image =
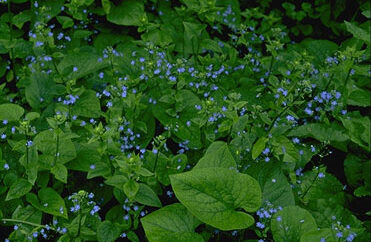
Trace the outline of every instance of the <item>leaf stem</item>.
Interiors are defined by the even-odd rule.
[[[5,218],[1,219],[2,221],[7,222],[21,223],[26,224],[37,227],[47,228],[55,231],[55,229],[51,227],[44,225],[34,223],[22,220],[14,219],[10,219]]]
[[[59,134],[58,132],[56,139],[56,150],[53,165],[52,163],[53,168],[56,164],[59,154]]]

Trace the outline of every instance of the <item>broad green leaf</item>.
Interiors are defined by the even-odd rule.
[[[364,89],[356,88],[354,88],[352,92],[349,93],[349,98],[348,96],[347,104],[355,106],[365,107],[369,107],[371,104],[370,99],[371,101],[371,96],[369,91]]]
[[[336,238],[334,238],[334,232],[329,228],[323,228],[325,229],[321,229],[313,231],[308,232],[303,234],[300,238],[300,242],[306,242],[321,241],[332,242],[336,242],[339,240]]]
[[[1,104],[0,107],[0,120],[14,121],[18,121],[22,116],[24,114],[24,110],[21,106],[14,104],[10,104]]]
[[[117,6],[112,6],[108,15],[107,14],[107,19],[108,21],[119,25],[132,26],[139,26],[143,25],[143,20],[146,20],[146,15],[144,11],[144,5],[142,1],[143,0],[126,0],[122,2]]]
[[[25,206],[27,207],[22,207],[20,204],[13,213],[12,215],[12,219],[22,220],[25,221],[34,223],[39,224],[41,223],[42,216],[42,212],[38,210],[30,205]]]
[[[5,201],[7,201],[13,199],[22,197],[24,195],[29,192],[32,188],[32,184],[26,180],[22,178],[21,178],[15,182],[10,188],[5,199]]]
[[[67,168],[69,169],[81,171],[85,172],[89,172],[91,170],[90,166],[95,164],[99,162],[101,159],[101,157],[98,151],[99,144],[100,143],[97,142],[93,143],[89,143],[91,144],[83,143],[79,143],[75,144],[77,155],[75,159],[66,164]]]
[[[91,165],[87,175],[87,179],[89,179],[100,176],[104,177],[110,174],[111,170],[109,165],[105,162],[96,162],[98,163],[94,164]]]
[[[221,141],[216,141],[210,145],[206,151],[205,155],[200,159],[194,169],[203,168],[213,167],[232,168],[230,167],[236,168],[236,163],[226,143]]]
[[[43,153],[44,157],[50,161],[53,161],[55,158],[57,147],[57,138],[52,130],[46,130],[37,134],[35,138],[34,137],[34,142],[37,147],[37,149]],[[72,160],[76,157],[76,150],[74,144],[71,140],[70,135],[65,133],[59,134],[59,139],[58,152],[59,154],[56,159],[57,163],[64,164]]]
[[[356,38],[362,40],[367,43],[370,44],[370,31],[367,32],[361,28],[360,28],[353,24],[347,21],[344,21],[346,26],[347,31],[351,33]]]
[[[139,183],[139,189],[135,196],[134,200],[144,205],[155,207],[160,207],[162,206],[161,202],[158,197],[156,193],[147,185],[142,183]]]
[[[349,138],[348,135],[343,132],[344,131],[339,128],[339,126],[332,125],[328,125],[317,123],[310,123],[312,124],[308,124],[299,126],[288,133],[288,136],[307,137],[312,137],[322,142],[325,141],[346,142]]]
[[[309,52],[310,55],[312,55],[317,63],[322,64],[324,59],[329,56],[332,56],[338,48],[337,44],[328,40],[318,40],[306,39],[299,45],[303,46],[304,50]]]
[[[104,60],[101,62],[97,62],[101,55],[95,52],[98,52],[93,48],[89,46],[85,46],[72,52],[65,56],[62,60],[57,67],[60,73],[69,77],[70,78],[78,79],[92,73],[100,70],[108,66],[108,63]],[[77,67],[78,70],[75,72],[73,72],[73,67]]]
[[[274,215],[271,221],[271,228],[274,240],[278,242],[291,242],[298,241],[301,236],[305,233],[317,230],[317,226],[315,221],[311,214],[306,210],[297,206],[289,206],[280,211]]]
[[[345,195],[343,191],[343,186],[339,180],[334,176],[330,174],[323,172],[324,177],[318,177],[319,173],[316,171],[310,171],[305,173],[301,180],[301,186],[304,193],[302,197],[304,204],[313,203],[319,199],[323,198],[334,202],[340,205],[345,205]],[[327,194],[324,198],[323,194]]]
[[[363,229],[362,222],[355,217],[352,212],[347,209],[342,205],[339,205],[336,200],[325,198],[321,198],[312,201],[307,207],[308,210],[312,215],[314,217],[319,228],[326,228],[330,227],[339,220],[343,224],[350,225],[353,231],[357,231],[361,232]],[[334,220],[335,217],[335,222]]]
[[[169,205],[149,214],[143,218],[141,220],[146,236],[150,242],[171,242],[175,241],[184,242],[199,242],[204,241],[203,237],[199,234],[195,233],[194,230],[200,223],[184,206],[178,203],[174,203],[176,204]]]
[[[99,242],[114,242],[119,237],[120,233],[120,229],[117,227],[111,222],[107,220],[106,220],[99,225],[97,229],[97,238]]]
[[[27,201],[29,202],[35,207],[40,210],[44,212],[55,216],[62,217],[67,219],[68,217],[68,211],[65,205],[64,201],[56,191],[49,187],[45,188],[42,188],[38,193],[38,197],[34,194],[29,192],[26,196]]]
[[[267,138],[263,137],[262,137],[258,139],[254,145],[252,149],[252,159],[254,160],[261,154],[265,147],[265,145],[268,140]]]
[[[30,21],[32,16],[32,12],[29,10],[25,10],[16,15],[12,18],[12,22],[17,28],[21,29],[26,22]]]
[[[67,168],[63,165],[59,163],[58,163],[54,166],[52,167],[51,172],[55,177],[56,179],[61,181],[66,184],[67,182],[67,177],[68,173]]]
[[[139,184],[135,181],[130,179],[130,180],[125,183],[123,187],[124,192],[128,198],[133,199],[135,197],[139,190]]]
[[[99,99],[96,96],[95,92],[91,90],[85,90],[83,94],[79,97],[71,110],[72,115],[76,115],[84,117],[92,118],[96,118],[100,116],[101,112],[100,103]]]
[[[197,54],[200,50],[200,45],[201,41],[202,33],[206,27],[206,25],[204,24],[188,22],[183,22],[184,30],[184,50],[185,54]]]
[[[27,102],[29,103],[31,107],[35,109],[39,109],[43,104],[47,104],[51,102],[52,102],[54,95],[56,95],[57,91],[57,87],[51,76],[45,73],[41,72],[34,72],[31,76],[30,81],[25,87],[25,94]]]
[[[365,150],[370,152],[370,119],[366,116],[362,116],[357,112],[352,112],[351,114],[350,112],[348,118],[339,117],[344,127],[348,132],[347,132],[351,140],[352,141],[357,144]]]
[[[171,183],[177,198],[180,200],[183,205],[189,209],[191,213],[203,222],[222,230],[242,229],[251,226],[254,222],[253,217],[246,213],[241,211],[236,211],[236,209],[241,208],[248,212],[256,211],[261,206],[261,191],[258,182],[248,175],[238,173],[229,169],[211,167],[213,168],[201,168],[193,170],[189,172],[173,175],[170,176]]]
[[[128,181],[127,177],[126,177],[123,175],[113,175],[115,176],[108,177],[107,180],[103,181],[108,185],[113,186],[119,189],[123,190],[123,188],[124,184]]]
[[[299,152],[295,147],[293,143],[290,140],[283,136],[273,137],[272,143],[274,147],[274,153],[278,159],[279,156],[283,156],[282,161],[285,162],[297,162],[299,159]]]
[[[295,200],[293,192],[291,187],[286,177],[283,173],[280,166],[275,163],[271,162],[258,162],[247,169],[247,173],[256,179],[259,183],[262,190],[262,201],[268,201],[272,204],[276,206],[287,207],[285,206],[295,205]]]

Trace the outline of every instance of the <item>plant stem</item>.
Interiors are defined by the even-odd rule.
[[[78,230],[75,238],[79,237],[81,229],[81,222],[82,218],[81,213],[81,208],[79,211],[79,217],[80,215],[78,226]]]
[[[34,223],[22,220],[14,219],[8,219],[5,218],[1,219],[2,221],[7,222],[21,223],[26,224],[33,226],[38,227],[46,228],[47,226]],[[52,229],[50,230],[55,230],[54,228],[50,227],[47,228]]]
[[[155,173],[157,165],[158,159],[159,152],[158,154],[157,152],[156,157],[154,168],[154,171],[153,172]]]
[[[56,145],[56,150],[53,165],[52,163],[53,168],[56,164],[59,154],[59,133],[57,134]]]

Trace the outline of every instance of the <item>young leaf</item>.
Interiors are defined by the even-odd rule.
[[[134,198],[139,190],[139,185],[136,181],[132,180],[130,180],[125,183],[123,188],[124,192],[127,196],[127,197],[132,198]]]
[[[168,242],[172,241],[187,242],[197,242],[204,241],[203,237],[199,234],[195,233],[194,230],[200,223],[184,206],[178,203],[176,203],[162,208],[148,215],[141,219],[141,222],[145,231],[146,236],[150,242]]]
[[[241,208],[248,212],[256,211],[261,205],[261,191],[258,182],[248,175],[235,172],[229,169],[211,167],[213,168],[201,168],[193,170],[189,172],[173,175],[170,176],[171,183],[177,198],[180,200],[183,205],[189,209],[192,214],[202,221],[221,230],[243,229],[251,226],[254,222],[253,217],[246,213],[235,210]]]
[[[67,182],[67,177],[68,173],[67,168],[63,165],[58,163],[54,165],[56,166],[52,166],[51,173],[55,175],[55,178],[61,181],[66,184]]]
[[[161,202],[156,194],[148,185],[141,183],[139,185],[139,189],[135,196],[134,200],[138,202],[139,203],[149,206],[156,207],[162,207]]]
[[[263,137],[262,137],[258,139],[254,145],[252,149],[252,159],[255,160],[261,153],[264,150],[265,146],[265,145],[268,140],[267,138]]]

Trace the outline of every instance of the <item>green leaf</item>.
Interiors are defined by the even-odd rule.
[[[322,64],[326,57],[331,56],[332,56],[337,49],[338,49],[338,45],[335,43],[328,40],[319,40],[305,39],[304,41],[299,44],[304,47],[302,48],[310,53],[309,54],[315,58],[315,62]]]
[[[57,92],[56,93],[57,88],[55,83],[51,77],[51,76],[45,73],[39,72],[34,72],[31,76],[30,81],[25,87],[25,94],[27,102],[29,103],[31,107],[35,109],[39,109],[44,103],[47,104],[51,102],[52,102],[54,96]]]
[[[26,200],[32,204],[33,206],[42,211],[49,214],[67,219],[68,217],[68,211],[65,205],[64,201],[56,191],[51,188],[47,187],[48,188],[42,188],[38,193],[38,197],[34,194],[29,192],[26,196]]]
[[[54,174],[55,178],[61,181],[66,184],[67,182],[67,177],[68,173],[67,169],[64,165],[57,163],[53,168],[52,166],[51,173]]]
[[[60,73],[67,76],[70,78],[77,79],[85,76],[92,73],[100,70],[108,66],[108,62],[104,61],[98,63],[98,59],[102,56],[99,55],[95,49],[89,46],[85,46],[70,53],[64,57],[57,67]],[[73,73],[73,67],[77,67],[78,71]]]
[[[42,212],[38,210],[30,205],[25,206],[27,207],[22,207],[20,204],[13,213],[12,215],[12,219],[14,219],[26,221],[38,224],[42,223],[41,222],[42,216]]]
[[[72,18],[65,16],[57,16],[56,18],[60,24],[61,24],[63,29],[69,28],[73,26],[74,24],[74,22]]]
[[[299,151],[297,150],[292,142],[284,136],[273,137],[272,143],[274,147],[274,153],[276,156],[280,156],[283,155],[283,157],[282,161],[285,162],[295,162],[299,160]]]
[[[32,184],[30,183],[26,180],[22,178],[21,178],[14,183],[13,183],[9,190],[5,199],[5,201],[8,201],[12,199],[19,198],[28,193],[32,188]]]
[[[367,43],[370,44],[370,32],[367,32],[361,28],[360,28],[353,24],[347,21],[344,21],[348,32],[352,33],[352,35],[356,38],[360,40],[362,40]]]
[[[42,152],[45,159],[52,161],[54,160],[57,148],[57,138],[52,130],[46,130],[37,134],[34,139],[34,143],[36,144],[38,150]],[[59,140],[58,151],[59,155],[57,158],[57,163],[64,164],[72,160],[76,157],[76,150],[74,144],[71,140],[70,135],[62,132],[59,136]]]
[[[124,192],[127,196],[127,197],[131,199],[135,197],[139,190],[139,185],[136,181],[132,180],[130,180],[125,183],[123,188]]]
[[[125,176],[121,175],[113,175],[115,176],[108,177],[107,180],[103,181],[108,185],[113,186],[119,189],[123,190],[123,187],[124,185],[128,180]]]
[[[247,172],[258,181],[262,189],[262,200],[267,201],[276,206],[287,207],[285,206],[295,205],[295,198],[291,187],[286,177],[282,171],[281,167],[275,163],[271,162],[258,162],[247,169]]]
[[[256,211],[261,206],[261,191],[258,182],[248,175],[238,173],[229,169],[223,168],[214,168],[201,168],[193,170],[189,172],[173,175],[170,176],[171,184],[177,197],[181,202],[185,206],[189,209],[191,213],[203,222],[222,230],[242,229],[251,226],[254,222],[253,217],[248,214],[241,211],[236,211],[236,209],[241,208],[248,212]]]
[[[14,104],[1,104],[0,107],[0,120],[14,121],[18,121],[22,116],[24,114],[24,110],[21,106]]]
[[[297,241],[304,233],[317,230],[317,226],[315,221],[311,214],[306,210],[297,206],[289,206],[280,211],[274,215],[271,221],[271,228],[274,240],[278,242]]]
[[[370,106],[371,102],[370,103],[371,97],[370,92],[367,90],[362,89],[358,88],[354,88],[353,90],[348,96],[347,104],[355,106],[368,107]]]
[[[30,10],[26,10],[16,15],[12,18],[12,22],[17,28],[21,29],[26,22],[30,21],[32,16],[32,12]]]
[[[104,177],[110,174],[111,170],[109,165],[107,163],[103,162],[97,162],[96,164],[92,164],[95,166],[94,169],[90,168],[87,175],[87,179],[89,179],[100,176]]]
[[[101,112],[99,99],[97,98],[95,92],[91,90],[85,90],[83,94],[77,100],[75,104],[71,110],[72,114],[72,115],[76,115],[84,117],[95,118],[101,117],[100,116]]]
[[[106,14],[109,14],[111,9],[111,5],[110,0],[101,0],[101,2],[103,9]]]
[[[146,236],[150,242],[170,242],[174,241],[185,242],[195,242],[204,241],[203,237],[199,234],[195,233],[194,230],[200,223],[184,206],[178,203],[174,203],[176,204],[169,205],[149,214],[143,218],[141,220]]]
[[[141,183],[140,182],[138,191],[136,194],[134,200],[144,205],[155,207],[160,207],[162,206],[161,202],[156,194],[148,185]]]
[[[144,5],[142,1],[140,0],[126,0],[117,6],[113,6],[107,16],[107,20],[115,24],[127,26],[139,26],[143,25],[142,18],[146,19],[146,15],[144,11]]]
[[[188,22],[183,22],[184,30],[184,50],[185,54],[198,54],[200,50],[200,46],[202,38],[202,33],[206,27],[206,26],[207,25],[203,24]]]
[[[265,147],[265,145],[268,140],[267,138],[263,137],[262,137],[258,139],[254,145],[252,149],[252,159],[254,160],[261,154]]]
[[[221,141],[216,141],[211,144],[208,148],[205,154],[199,161],[195,167],[194,169],[203,168],[213,167],[232,168],[230,167],[236,168],[236,163],[226,143]]]
[[[325,141],[330,141],[343,142],[348,140],[350,138],[345,133],[336,126],[332,124],[333,125],[328,125],[317,123],[310,123],[312,124],[308,124],[300,126],[299,126],[288,133],[288,136],[308,137],[312,137],[322,142]]]
[[[99,242],[113,242],[119,237],[120,233],[120,229],[117,227],[111,222],[107,220],[106,220],[99,225],[97,229],[97,238]]]
[[[329,228],[323,228],[325,229],[321,229],[313,231],[308,232],[303,234],[300,239],[300,242],[307,242],[320,241],[324,239],[324,241],[329,242],[335,242],[339,240],[335,238],[334,237],[334,232]]]

